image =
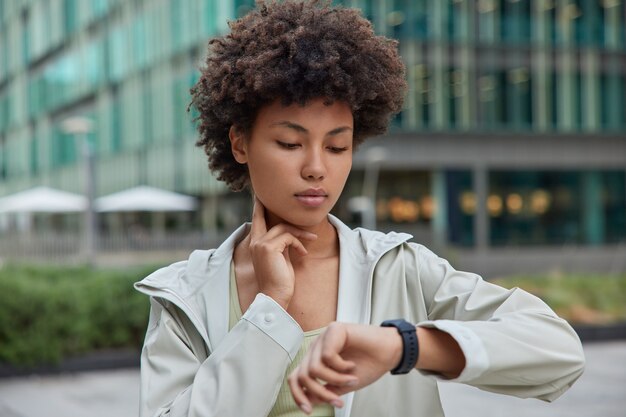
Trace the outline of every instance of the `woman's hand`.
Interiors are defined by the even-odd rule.
[[[334,323],[330,324],[324,333],[314,341],[305,357],[297,368],[288,377],[289,386],[295,401],[306,414],[310,413],[313,404],[326,402],[338,407],[344,406],[339,396],[348,392],[357,390],[370,384],[392,369],[400,362],[402,354],[402,339],[395,328],[342,323]]]
[[[324,333],[314,341],[302,362],[288,377],[289,386],[295,401],[306,414],[310,413],[313,404],[326,402],[338,407],[343,406],[340,395],[362,388],[376,381],[383,375],[396,367],[402,359],[403,343],[402,338],[395,328],[334,322],[330,324]],[[419,342],[420,350],[416,368],[438,373],[447,378],[457,378],[466,366],[464,354],[456,341],[449,334],[434,328],[417,327],[416,331]]]
[[[267,230],[264,205],[255,197],[250,236],[250,243],[249,248],[256,278],[260,292],[272,298],[286,310],[293,295],[295,287],[295,274],[290,258],[289,251],[291,247],[301,255],[306,255],[307,251],[301,240],[315,240],[317,235],[286,224],[279,224]]]

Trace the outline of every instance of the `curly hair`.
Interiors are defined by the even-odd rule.
[[[295,102],[304,105],[311,99],[324,98],[329,102],[344,101],[351,107],[354,120],[353,142],[355,147],[368,137],[384,133],[392,116],[401,110],[406,86],[404,65],[397,50],[397,41],[375,35],[372,25],[358,10],[332,6],[328,0],[289,0],[281,2],[258,0],[256,9],[236,21],[229,22],[230,33],[210,40],[208,55],[199,80],[191,89],[192,100],[190,106],[198,111],[197,123],[199,138],[196,145],[204,148],[209,160],[209,168],[235,192],[245,188],[249,182],[248,166],[237,163],[232,155],[228,133],[231,126],[248,135],[260,107],[279,99],[287,106]]]

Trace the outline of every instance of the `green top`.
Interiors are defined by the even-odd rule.
[[[315,339],[326,328],[322,328],[309,331],[304,333],[304,340],[296,356],[292,362],[288,367],[276,401],[268,417],[307,417],[296,404],[290,392],[286,377],[291,373],[300,362],[308,350],[311,344]],[[231,260],[230,275],[230,291],[229,330],[233,328],[241,318],[243,314],[240,306],[235,276],[234,265]],[[319,417],[334,417],[334,408],[328,404],[321,404],[313,407],[313,412],[308,416]]]

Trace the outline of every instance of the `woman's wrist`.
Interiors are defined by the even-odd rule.
[[[403,356],[403,351],[404,347],[402,337],[395,328],[385,327],[380,327],[386,333],[383,340],[388,341],[389,345],[387,352],[390,353],[387,355],[389,359],[385,365],[388,371],[395,369],[402,360]]]
[[[461,349],[455,339],[447,333],[434,328],[417,327],[417,336],[420,347],[420,355],[416,364],[415,368],[421,370],[439,373],[448,378],[452,379],[459,376],[465,366],[465,357]]]

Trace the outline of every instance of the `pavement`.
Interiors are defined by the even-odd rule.
[[[553,404],[531,399],[524,400],[485,392],[462,384],[444,383],[440,386],[443,405],[447,417],[611,417],[626,417],[626,341],[584,343],[587,360],[586,371],[573,387]],[[0,417],[133,417],[138,415],[139,393],[139,371],[135,368],[118,370],[95,371],[47,376],[34,376],[0,379]]]

